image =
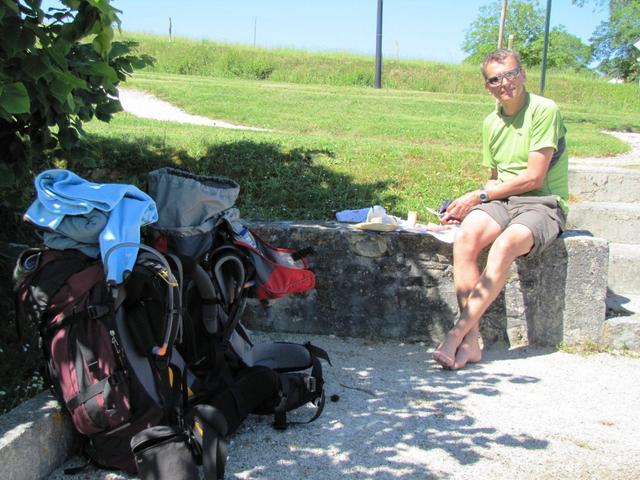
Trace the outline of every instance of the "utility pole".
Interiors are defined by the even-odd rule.
[[[383,4],[383,0],[378,0],[377,5],[377,22],[376,45],[375,74],[375,88],[381,88],[382,64],[382,20]]]
[[[634,42],[634,47],[639,50],[640,50],[640,38],[635,44]],[[640,57],[637,57],[637,61],[640,62]],[[640,77],[639,79],[639,86],[640,84]]]
[[[253,47],[256,47],[256,41],[257,23],[257,16],[255,16],[254,19],[254,28],[253,43]]]
[[[170,16],[169,18],[169,40],[171,43],[172,39],[172,20]]]
[[[543,53],[541,73],[540,86],[540,96],[544,95],[547,60],[548,49],[549,39],[550,15],[551,12],[552,0],[547,0],[547,4],[545,24]]]
[[[507,0],[502,0],[501,18],[500,19],[499,29],[498,48],[502,48],[503,46],[504,32],[504,26],[506,17],[507,5]]]

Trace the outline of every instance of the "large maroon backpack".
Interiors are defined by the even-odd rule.
[[[76,250],[31,249],[22,253],[14,273],[17,319],[31,322],[39,328],[45,362],[45,376],[62,405],[67,408],[76,429],[84,438],[85,452],[93,461],[101,466],[136,472],[136,466],[130,447],[132,436],[148,427],[175,422],[180,409],[182,367],[174,362],[173,344],[180,326],[180,287],[165,258],[143,245],[133,270],[122,285],[115,287],[107,284],[102,261],[87,256]]]

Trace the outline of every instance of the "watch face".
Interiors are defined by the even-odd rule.
[[[479,196],[480,196],[481,203],[482,202],[487,202],[489,200],[488,195],[485,191],[481,191]]]

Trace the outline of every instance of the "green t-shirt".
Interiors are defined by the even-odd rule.
[[[537,196],[556,195],[559,203],[566,215],[568,211],[568,156],[565,137],[566,129],[557,105],[552,100],[527,92],[528,97],[522,109],[513,117],[503,116],[499,107],[486,117],[483,123],[483,165],[497,170],[497,182],[502,183],[524,172],[527,168],[529,152],[552,146],[555,150],[549,168],[541,188],[522,194]]]

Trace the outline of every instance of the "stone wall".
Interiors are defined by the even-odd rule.
[[[308,258],[317,277],[317,288],[307,293],[289,296],[276,301],[266,308],[258,302],[251,301],[243,319],[248,328],[286,332],[329,334],[370,338],[396,338],[411,341],[437,342],[454,322],[458,311],[452,280],[452,246],[430,236],[401,232],[380,233],[359,231],[347,225],[335,223],[275,222],[252,222],[251,227],[261,238],[275,246],[301,247],[312,246],[316,253]],[[505,339],[513,346],[531,344],[555,346],[561,342],[574,343],[587,339],[599,341],[604,321],[607,278],[608,246],[606,241],[581,232],[567,232],[539,257],[519,259],[514,265],[506,287],[484,317],[481,326],[485,344]]]

